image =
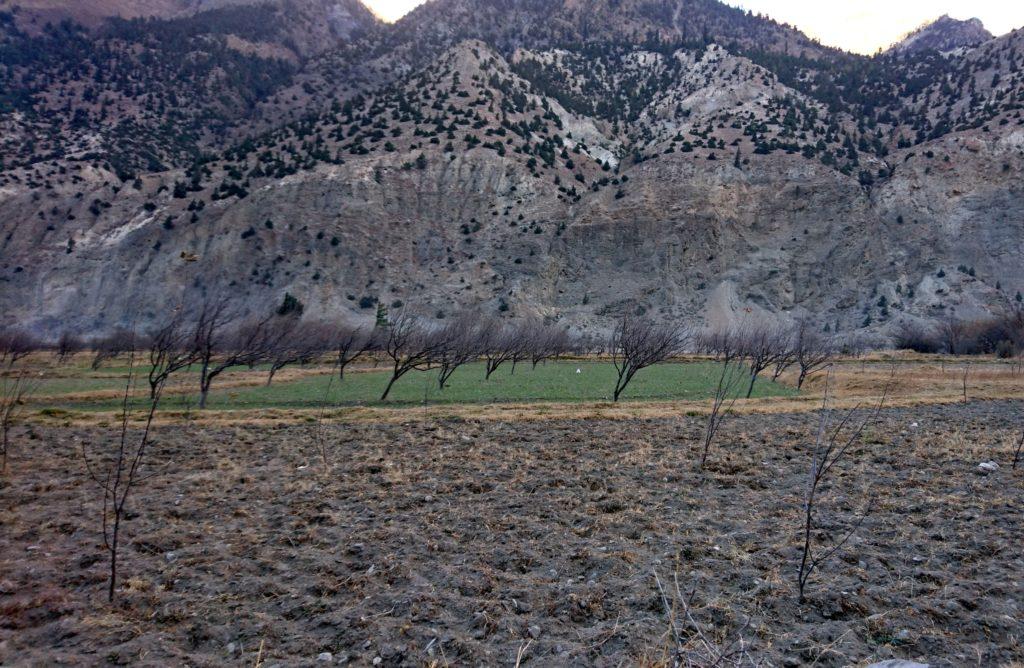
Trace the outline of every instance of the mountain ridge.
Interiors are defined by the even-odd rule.
[[[947,14],[926,23],[915,30],[911,31],[898,42],[890,47],[889,51],[898,53],[919,52],[927,50],[947,52],[962,48],[974,48],[994,38],[993,34],[987,30],[981,20],[977,18],[962,20],[954,19]]]
[[[824,50],[799,54],[759,48],[740,23],[720,45],[709,31],[691,40],[670,34],[675,22],[639,45],[619,40],[635,31],[636,3],[623,5],[624,22],[608,38],[580,40],[576,13],[596,5],[573,1],[536,40],[485,15],[473,26],[456,10],[442,23],[431,18],[439,7],[490,5],[484,1],[452,0],[412,13],[405,27],[373,25],[352,41],[295,63],[218,133],[207,133],[198,151],[167,152],[160,169],[138,168],[134,152],[156,146],[147,123],[166,118],[174,97],[157,98],[165,113],[138,116],[142,129],[121,137],[124,163],[95,139],[113,116],[123,125],[125,112],[98,106],[88,129],[51,135],[46,129],[66,108],[39,101],[67,99],[63,84],[12,102],[0,176],[0,306],[43,333],[71,324],[89,332],[152,319],[191,294],[230,290],[247,309],[257,310],[287,291],[315,310],[339,310],[355,320],[371,318],[373,303],[418,305],[438,317],[472,306],[510,317],[539,316],[585,330],[602,330],[623,311],[726,321],[753,310],[788,317],[814,314],[831,331],[884,333],[902,321],[978,316],[1000,309],[1024,288],[1024,273],[1012,258],[1023,252],[1024,84],[1021,33],[996,38],[955,59],[927,52],[865,58]],[[187,33],[180,43],[187,54],[210,40],[231,54],[225,35],[259,35],[228,11],[222,33]],[[52,147],[46,157],[13,158],[30,143],[16,139],[30,125]],[[185,105],[181,129],[222,117],[215,107]],[[142,22],[127,36],[142,46],[169,23]],[[241,71],[264,72],[276,59],[249,54],[236,61]],[[536,3],[520,2],[528,26]],[[788,29],[769,23],[762,29],[778,36]],[[134,88],[109,85],[130,100]],[[20,83],[18,67],[6,80]]]

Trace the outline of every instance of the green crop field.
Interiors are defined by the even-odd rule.
[[[395,385],[387,402],[380,402],[380,396],[390,376],[386,369],[349,372],[341,382],[325,368],[323,374],[307,375],[292,380],[278,379],[271,386],[214,384],[209,399],[209,408],[215,410],[266,408],[311,408],[326,403],[330,405],[381,405],[410,406],[428,404],[523,402],[589,402],[610,401],[615,381],[615,370],[609,362],[547,362],[532,370],[529,364],[518,366],[513,375],[510,365],[503,366],[486,381],[483,363],[469,364],[457,370],[443,391],[438,387],[436,371],[414,371],[405,376]],[[704,400],[713,396],[721,368],[715,362],[690,362],[657,365],[639,372],[622,397],[622,401],[653,400]],[[60,398],[60,394],[84,393],[98,388],[118,389],[123,387],[124,378],[106,377],[101,379],[84,377],[55,379],[44,383],[45,389],[37,403],[42,407],[87,410],[109,409],[117,406],[117,400],[111,397],[84,400],[79,397]],[[760,378],[754,389],[754,397],[795,395],[795,389]],[[162,407],[170,409],[196,405],[197,395],[174,392],[165,396]],[[195,373],[186,372],[176,377],[176,383],[190,382]],[[250,371],[254,379],[265,379],[264,371]],[[147,387],[144,378],[139,378],[139,394]],[[745,383],[741,383],[738,392],[745,393]]]

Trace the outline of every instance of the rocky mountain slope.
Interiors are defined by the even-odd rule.
[[[1024,90],[1022,33],[1018,31],[951,56],[926,48],[867,59],[820,47],[791,28],[706,0],[515,0],[434,0],[393,26],[364,22],[325,51],[305,56],[267,16],[290,16],[281,3],[221,9],[191,17],[133,23],[116,20],[95,28],[51,27],[34,36],[8,13],[1,54],[3,147],[0,191],[0,307],[17,320],[49,334],[71,324],[89,333],[150,320],[196,295],[225,290],[254,310],[291,292],[313,312],[327,309],[370,319],[375,304],[414,305],[439,318],[470,305],[510,317],[537,315],[583,329],[602,330],[624,310],[674,318],[729,320],[753,311],[816,316],[828,331],[885,331],[902,318],[975,317],[1014,302],[1024,286]]]
[[[947,52],[962,48],[973,48],[990,40],[994,37],[979,19],[957,20],[944,15],[934,21],[928,23],[911,33],[891,48],[892,51],[903,53],[919,53],[925,51]]]

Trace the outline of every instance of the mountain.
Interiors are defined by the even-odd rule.
[[[212,11],[238,8],[272,6],[282,9],[280,17],[292,23],[301,23],[307,32],[304,36],[297,32],[292,36],[304,43],[302,52],[311,53],[334,45],[336,41],[324,39],[328,34],[341,39],[346,39],[380,21],[359,0],[78,0],[72,4],[62,0],[0,0],[0,11],[14,14],[23,29],[41,28],[48,22],[72,21],[92,28],[101,27],[109,18],[166,20],[189,18]]]
[[[439,319],[470,305],[510,317],[534,315],[597,332],[624,311],[725,322],[750,311],[816,316],[830,331],[883,333],[902,319],[973,317],[998,310],[1024,289],[1024,76],[1024,32],[1018,31],[952,57],[925,49],[867,58],[820,47],[793,29],[707,0],[513,0],[433,0],[393,26],[372,22],[313,56],[288,49],[281,4],[218,8],[180,19],[110,20],[90,28],[52,26],[33,36],[12,13],[3,18],[0,179],[0,308],[40,332],[53,334],[69,324],[89,333],[151,320],[193,295],[224,291],[253,312],[291,292],[313,313],[326,309],[372,319],[375,303],[416,305]],[[291,57],[240,47],[235,40],[287,48]]]
[[[974,48],[994,38],[979,19],[958,20],[944,15],[910,33],[899,42],[891,47],[891,51],[898,53],[916,53],[927,51],[948,52],[963,48]]]

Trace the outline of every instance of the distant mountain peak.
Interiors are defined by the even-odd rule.
[[[977,18],[962,20],[952,18],[945,14],[911,32],[899,42],[892,46],[889,51],[899,53],[913,53],[931,50],[946,52],[962,48],[972,48],[990,40],[994,37],[985,27],[982,21]]]

